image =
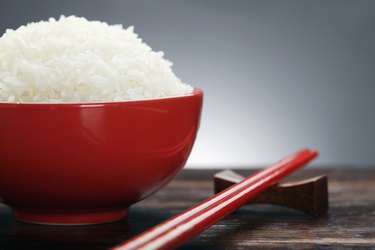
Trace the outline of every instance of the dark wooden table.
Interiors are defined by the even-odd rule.
[[[286,248],[309,249],[313,248],[326,249],[338,248],[347,249],[357,248],[366,249],[375,249],[375,169],[350,170],[330,169],[308,169],[300,171],[288,179],[294,179],[310,177],[320,174],[327,174],[329,179],[329,189],[330,211],[325,215],[318,218],[311,218],[301,213],[284,208],[272,206],[258,205],[246,206],[221,221],[184,245],[181,249],[236,249],[259,248],[279,249]],[[127,219],[115,223],[92,226],[73,227],[41,226],[18,222],[13,217],[10,210],[7,206],[0,204],[0,249],[106,249],[180,212],[211,195],[213,191],[212,175],[219,170],[185,170],[165,188],[153,196],[132,207]],[[238,171],[246,175],[252,171]]]

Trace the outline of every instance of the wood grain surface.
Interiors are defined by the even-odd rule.
[[[281,249],[309,249],[313,248],[324,249],[375,249],[375,169],[346,170],[345,169],[308,169],[300,171],[287,179],[306,178],[324,174],[328,176],[330,209],[328,213],[318,218],[313,218],[302,213],[281,207],[265,205],[246,205],[187,243],[180,249],[246,249],[250,248]],[[220,170],[183,170],[180,175],[165,188],[153,196],[132,207],[128,216],[125,220],[114,223],[92,226],[71,227],[47,226],[34,225],[15,221],[8,206],[0,204],[0,250],[15,249],[106,249],[153,226],[203,200],[213,194],[213,182],[211,177]],[[243,175],[247,175],[253,171],[237,171]]]

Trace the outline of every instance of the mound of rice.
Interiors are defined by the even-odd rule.
[[[59,20],[51,18],[47,21],[43,21],[22,26],[15,30],[8,29],[0,39],[0,102],[81,102],[130,100],[180,95],[191,93],[193,89],[190,85],[184,84],[171,70],[172,63],[163,58],[163,52],[155,52],[139,38],[132,27],[125,29],[120,25],[109,25],[103,22],[91,21],[73,16],[66,17],[61,16]]]

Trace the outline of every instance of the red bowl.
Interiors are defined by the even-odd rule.
[[[154,193],[171,180],[185,164],[193,146],[199,124],[203,95],[201,90],[195,88],[193,93],[181,96],[132,101],[89,103],[0,103],[0,195],[4,203],[12,207],[14,214],[18,220],[44,224],[90,224],[114,221],[124,217],[130,205]]]

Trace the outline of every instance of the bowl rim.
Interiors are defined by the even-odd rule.
[[[55,108],[60,107],[94,107],[111,106],[115,106],[127,104],[137,104],[142,103],[159,102],[165,100],[175,100],[189,98],[195,96],[203,95],[203,91],[199,88],[193,87],[193,91],[191,93],[180,95],[162,97],[158,97],[141,99],[132,100],[112,101],[85,102],[0,102],[0,108],[9,107],[51,107]]]

